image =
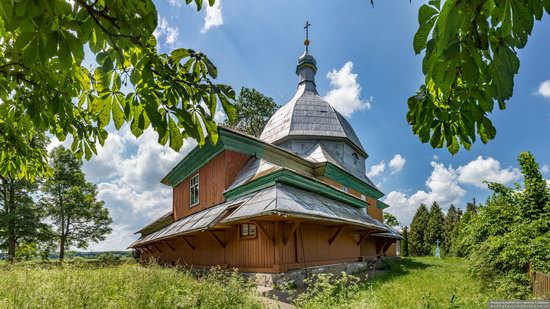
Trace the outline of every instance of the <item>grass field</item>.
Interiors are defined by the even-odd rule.
[[[480,283],[468,275],[466,260],[455,258],[438,259],[429,257],[421,258],[404,258],[394,263],[388,263],[389,271],[376,276],[365,283],[359,284],[343,299],[336,295],[314,297],[302,303],[303,307],[312,308],[326,307],[335,308],[465,308],[487,308],[488,301],[492,299],[503,299],[493,291],[484,289]],[[338,303],[331,303],[331,299],[338,299]],[[332,292],[340,293],[337,289]]]
[[[43,267],[24,265],[10,266],[0,263],[0,308],[151,308],[257,308],[262,307],[249,283],[236,274],[215,271],[204,276],[197,278],[184,271],[177,271],[172,268],[163,268],[158,266],[142,267],[135,263],[104,267],[82,263],[63,266],[51,266]]]
[[[187,272],[158,266],[142,267],[136,264],[126,264],[105,267],[77,263],[60,267],[51,265],[44,267],[24,265],[9,266],[0,262],[0,308],[186,308],[256,308],[262,306],[251,284],[236,274],[215,271],[207,275],[196,277]],[[298,304],[306,308],[487,308],[488,299],[500,299],[494,292],[485,289],[467,274],[467,262],[460,259],[406,258],[394,263],[387,263],[388,271],[362,283],[353,284],[353,280],[321,283],[298,299]]]

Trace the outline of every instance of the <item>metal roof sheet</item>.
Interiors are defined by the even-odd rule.
[[[155,232],[142,237],[130,245],[129,248],[132,248],[141,245],[177,236],[191,233],[197,231],[204,230],[216,224],[224,213],[229,207],[237,205],[251,198],[251,194],[231,201],[226,202],[216,206],[205,209],[176,221],[169,225]]]
[[[251,198],[242,204],[238,208],[221,222],[229,222],[241,220],[273,214],[280,214],[298,217],[344,223],[377,229],[383,232],[389,232],[383,224],[369,216],[364,210],[314,193],[305,191],[294,187],[282,184],[277,184],[259,191]]]
[[[356,147],[363,152],[366,153],[362,145],[353,129],[347,120],[326,101],[320,97],[315,89],[308,88],[305,84],[300,84],[294,98],[276,112],[269,120],[259,138],[269,143],[274,143],[293,136],[322,138],[322,137],[347,139]]]

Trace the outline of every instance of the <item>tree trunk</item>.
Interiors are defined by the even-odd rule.
[[[58,185],[58,199],[60,210],[60,216],[61,226],[60,231],[61,229],[60,240],[60,245],[59,258],[62,262],[63,261],[65,252],[66,236],[64,223],[65,225],[65,220],[63,204],[63,200],[61,192],[61,189]]]
[[[8,245],[7,260],[13,263],[15,261],[16,253],[16,239],[15,222],[12,220],[8,220]],[[15,184],[13,180],[10,180],[6,183],[8,187],[6,191],[8,196],[5,197],[6,206],[7,214],[9,215],[15,213]]]

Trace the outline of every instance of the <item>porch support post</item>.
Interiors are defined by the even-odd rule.
[[[216,240],[223,248],[225,248],[225,244],[213,231],[209,230],[208,231]]]
[[[193,250],[195,250],[195,246],[184,236],[181,237],[189,247]]]
[[[175,251],[175,248],[170,244],[168,240],[165,240],[164,243],[172,250],[170,251]]]
[[[336,238],[346,226],[347,225],[342,225],[344,226],[340,226],[330,239],[329,241],[329,245],[331,245]]]
[[[392,244],[394,242],[388,241],[384,244],[382,251],[383,254],[387,253],[386,252]]]
[[[162,253],[162,250],[156,245],[158,244],[153,244],[154,247],[161,253]]]
[[[265,229],[261,224],[260,222],[256,221],[254,222],[260,231],[271,241],[275,244],[275,242],[274,238],[269,235]]]
[[[290,229],[290,231],[285,235],[284,240],[284,245],[286,245],[290,237],[296,230],[300,224],[300,221],[295,221]]]
[[[372,234],[372,231],[367,231],[369,232],[364,233],[366,234],[360,235],[360,238],[358,242],[357,243],[358,246],[369,236]]]

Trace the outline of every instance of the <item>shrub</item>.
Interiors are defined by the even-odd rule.
[[[332,274],[318,274],[304,280],[307,286],[306,291],[298,296],[294,302],[297,307],[302,308],[341,308],[346,306],[351,298],[358,292],[360,287],[359,282],[359,278],[354,276],[348,275],[344,272],[342,272],[338,279]]]

